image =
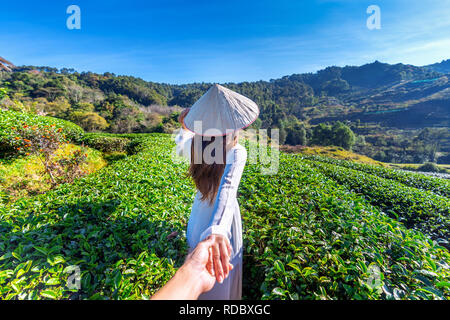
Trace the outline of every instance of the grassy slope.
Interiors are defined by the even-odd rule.
[[[281,150],[290,153],[298,153],[306,155],[313,155],[324,156],[333,158],[337,159],[353,161],[366,164],[370,164],[374,165],[385,166],[385,164],[381,162],[375,160],[369,157],[352,152],[344,149],[340,147],[330,146],[300,146],[302,147],[283,146]]]

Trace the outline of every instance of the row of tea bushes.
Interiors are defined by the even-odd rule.
[[[379,177],[399,181],[407,186],[430,191],[443,196],[450,197],[450,182],[449,180],[432,177],[421,174],[399,170],[396,170],[374,165],[366,164],[338,159],[314,155],[310,156],[301,155],[301,157],[315,161],[318,161],[340,166],[356,170],[375,175]]]
[[[130,141],[129,139],[122,137],[113,136],[109,134],[97,133],[86,133],[82,141],[82,142],[90,147],[106,153],[117,152],[125,152]]]
[[[350,189],[354,192],[361,194],[373,204],[405,224],[409,228],[415,228],[429,235],[444,245],[448,245],[450,220],[449,214],[450,210],[450,200],[446,197],[437,195],[433,192],[406,186],[399,182],[392,180],[382,178],[372,174],[368,174],[360,171],[318,161],[303,160],[318,169],[327,176]]]

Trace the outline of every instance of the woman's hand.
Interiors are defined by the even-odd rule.
[[[232,249],[230,244],[228,238],[222,235],[216,234],[211,234],[207,239],[212,241],[212,259],[214,266],[214,271],[216,278],[216,280],[220,283],[224,282],[222,281],[227,278],[230,271],[231,271],[232,267],[229,262],[230,262],[231,253]]]
[[[180,123],[183,129],[186,129],[186,127],[184,123],[184,119],[188,113],[190,109],[191,108],[187,108],[183,110],[180,114],[178,118],[178,120]]]

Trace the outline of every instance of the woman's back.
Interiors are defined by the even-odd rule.
[[[192,208],[187,231],[187,238],[189,247],[194,248],[202,240],[202,235],[208,228],[211,224],[214,212],[226,209],[224,208],[220,208],[220,205],[225,205],[227,210],[233,211],[233,217],[236,213],[239,214],[239,208],[235,193],[229,198],[227,197],[226,203],[220,203],[216,198],[212,204],[207,200],[202,200],[200,191],[197,191]],[[241,174],[247,155],[245,147],[239,144],[237,144],[228,150],[226,156],[226,164],[224,172],[221,179],[218,195],[230,189],[231,188],[238,188]],[[237,176],[235,173],[241,173]],[[220,190],[225,188],[226,190]]]

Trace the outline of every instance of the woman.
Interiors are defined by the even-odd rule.
[[[237,191],[247,158],[246,149],[238,143],[239,131],[252,123],[259,116],[259,109],[253,101],[219,85],[215,85],[188,110],[184,111],[179,118],[182,128],[175,139],[177,146],[177,154],[186,156],[190,161],[189,174],[194,181],[197,189],[187,229],[187,238],[190,251],[202,240],[209,239],[213,240],[212,253],[215,276],[218,281],[210,291],[201,295],[198,299],[240,300],[242,295],[242,227],[239,206],[237,199]],[[229,263],[234,266],[231,270]],[[207,157],[215,159],[210,161]],[[199,130],[198,123],[202,126]]]

